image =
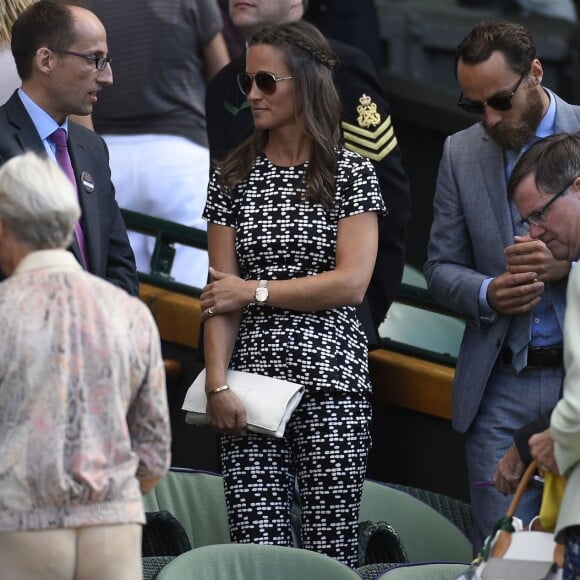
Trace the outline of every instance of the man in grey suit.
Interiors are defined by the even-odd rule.
[[[516,160],[535,140],[557,132],[580,130],[580,108],[571,106],[541,85],[543,71],[529,32],[521,25],[502,20],[479,23],[457,47],[456,72],[461,91],[458,106],[479,116],[480,122],[446,139],[439,172],[434,203],[434,217],[424,271],[430,291],[443,304],[469,319],[457,363],[453,388],[452,418],[454,429],[466,434],[466,453],[474,522],[473,545],[476,553],[498,519],[504,514],[510,500],[493,487],[495,469],[511,447],[514,431],[553,408],[559,396],[562,378],[562,332],[565,304],[565,291],[570,262],[557,260],[542,240],[534,240],[519,225],[521,215],[508,201],[506,183]],[[525,494],[518,513],[525,523],[538,512],[540,495],[534,490]]]
[[[79,261],[89,271],[136,295],[139,288],[134,257],[121,214],[117,205],[109,167],[107,149],[102,139],[93,132],[69,120],[70,114],[89,115],[101,89],[113,81],[104,26],[92,12],[75,6],[67,6],[47,0],[42,0],[27,8],[15,22],[12,31],[12,50],[22,85],[0,109],[0,165],[9,159],[30,150],[58,159],[56,142],[52,136],[58,131],[63,132],[71,167],[70,177],[75,183],[82,211],[80,225],[71,249]],[[0,270],[0,281],[5,277]]]

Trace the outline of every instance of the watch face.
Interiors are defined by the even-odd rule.
[[[255,295],[256,301],[259,303],[265,303],[268,297],[268,289],[264,287],[258,287],[256,290]]]

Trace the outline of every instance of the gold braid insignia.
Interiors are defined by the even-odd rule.
[[[357,120],[360,127],[366,128],[379,125],[381,121],[381,115],[377,110],[377,106],[368,95],[364,94],[359,99],[360,104],[357,108],[358,117]]]

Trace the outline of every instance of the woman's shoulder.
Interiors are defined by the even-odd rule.
[[[350,150],[341,144],[337,149],[337,164],[340,172],[341,169],[363,168],[372,170],[373,166],[370,160],[356,152]]]

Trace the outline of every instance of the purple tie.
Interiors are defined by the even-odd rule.
[[[65,129],[59,128],[49,135],[56,147],[56,154],[55,152],[56,161],[72,182],[78,195],[78,189],[68,150],[67,141],[67,135]],[[75,224],[75,234],[82,258],[83,265],[88,271],[88,257],[84,233],[80,221]]]

